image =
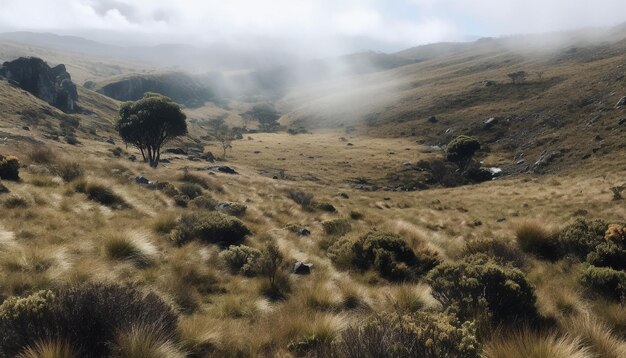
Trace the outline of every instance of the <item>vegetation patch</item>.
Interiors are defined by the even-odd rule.
[[[244,223],[234,217],[217,212],[206,212],[194,214],[185,214],[178,220],[178,224],[171,234],[172,240],[178,244],[183,244],[192,240],[198,240],[205,243],[216,244],[226,247],[242,243],[247,235],[251,234],[251,232]]]

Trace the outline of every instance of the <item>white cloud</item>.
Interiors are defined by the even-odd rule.
[[[357,37],[406,46],[432,42],[460,39],[469,34],[494,35],[551,31],[589,26],[612,25],[626,20],[626,15],[623,11],[624,0],[481,0],[219,0],[0,0],[0,29],[4,31],[19,30],[50,31],[80,34],[86,31],[113,31],[125,34],[129,37],[155,35],[169,40],[210,42],[230,38],[261,37],[280,40],[304,38]]]

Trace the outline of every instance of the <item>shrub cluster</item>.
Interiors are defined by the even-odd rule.
[[[97,283],[53,292],[49,291],[41,291],[26,297],[7,299],[0,307],[0,357],[16,357],[23,351],[39,343],[61,338],[65,339],[81,356],[96,357],[110,357],[112,344],[121,330],[129,327],[145,325],[158,328],[159,332],[165,336],[171,337],[177,326],[177,317],[169,306],[156,295],[152,293],[146,295],[135,289],[111,284]]]
[[[412,279],[422,276],[440,263],[437,253],[427,250],[423,250],[417,253],[413,251],[401,237],[388,233],[371,231],[355,241],[346,238],[335,241],[328,249],[328,255],[335,265],[341,268],[353,268],[363,271],[374,268],[381,276],[393,281]]]
[[[458,262],[447,262],[436,267],[427,275],[427,280],[432,289],[433,296],[446,307],[457,314],[460,320],[467,320],[477,317],[489,317],[493,323],[501,323],[516,319],[526,319],[531,320],[537,318],[537,313],[535,305],[536,299],[534,288],[527,280],[525,276],[520,270],[507,265],[501,265],[493,259],[484,254],[476,254],[466,257]]]
[[[198,197],[202,194],[203,190],[203,189],[200,185],[192,183],[184,183],[179,187],[179,191],[190,199],[194,199]]]
[[[242,243],[247,235],[251,234],[251,232],[244,223],[234,217],[217,212],[201,212],[203,213],[188,214],[184,215],[179,219],[176,227],[171,234],[172,240],[178,244],[183,244],[192,240],[199,240],[203,242],[220,245],[225,247]]]
[[[587,261],[590,265],[585,271],[582,278],[583,284],[591,290],[612,299],[626,302],[626,226],[616,224],[612,224],[607,227],[604,237],[592,252],[587,255]]]
[[[231,245],[228,249],[220,253],[220,257],[226,264],[232,273],[240,273],[247,276],[253,276],[260,272],[260,263],[262,254],[260,250],[244,245],[234,246],[236,245]]]
[[[440,313],[438,314],[419,312],[414,314],[402,316],[394,315],[382,315],[374,317],[364,324],[347,328],[334,342],[316,348],[318,357],[374,358],[381,357],[395,357],[402,358],[407,357],[442,358],[479,358],[480,345],[476,335],[475,323],[469,321],[461,323],[456,317]]]
[[[337,218],[339,219],[334,219],[322,222],[322,226],[324,230],[324,232],[328,235],[342,236],[346,234],[351,231],[352,227],[349,220],[341,218]]]
[[[65,162],[52,166],[52,172],[62,178],[64,182],[68,183],[73,181],[83,176],[83,171],[79,164],[71,162]]]
[[[0,155],[0,179],[12,181],[19,181],[19,171],[20,165],[19,161],[16,157],[10,156],[5,157],[5,156]]]

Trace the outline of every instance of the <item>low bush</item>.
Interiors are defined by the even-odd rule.
[[[190,201],[188,196],[183,194],[179,194],[173,197],[174,203],[175,205],[179,207],[184,208],[188,207],[189,201]]]
[[[247,206],[245,204],[229,202],[223,202],[225,203],[220,203],[216,206],[216,210],[232,216],[240,217],[244,215],[247,210]]]
[[[128,237],[115,235],[105,240],[104,245],[105,251],[108,257],[114,260],[129,261],[140,267],[147,267],[153,263],[153,257],[149,252],[145,252],[140,245]]]
[[[355,211],[351,211],[349,214],[350,218],[353,220],[362,220],[364,216],[361,212]]]
[[[68,183],[73,181],[83,176],[83,171],[78,163],[69,162],[65,162],[52,166],[52,172],[62,178],[64,182]]]
[[[26,208],[30,205],[28,200],[20,196],[16,195],[11,195],[3,202],[3,206],[8,209],[25,208]]]
[[[275,300],[281,300],[285,299],[291,290],[291,283],[288,276],[282,269],[282,265],[284,260],[284,256],[275,242],[271,240],[265,243],[265,245],[261,253],[259,264],[259,272],[268,279],[262,282],[261,292],[270,299]]]
[[[233,217],[217,212],[203,212],[203,213],[183,215],[178,221],[178,224],[171,234],[173,241],[179,244],[183,244],[192,240],[198,240],[207,243],[217,244],[225,247],[242,243],[247,235],[252,234],[244,223]]]
[[[158,190],[162,191],[163,193],[169,197],[173,198],[180,194],[180,193],[176,187],[170,183],[166,182],[158,182],[156,186]]]
[[[598,220],[589,221],[587,220],[578,219],[578,220],[561,231],[558,236],[558,240],[561,253],[561,256],[572,254],[583,260],[587,257],[588,254],[595,250],[596,246],[602,243],[605,233],[607,230],[608,226],[604,221]]]
[[[34,347],[41,342],[47,342],[61,337],[82,356],[97,357],[111,357],[111,348],[121,330],[134,326],[158,326],[163,334],[169,334],[176,331],[177,318],[170,306],[153,293],[144,294],[135,289],[111,284],[88,284],[83,286],[65,289],[56,292],[41,291],[26,297],[7,299],[0,307],[0,349],[0,356],[15,357],[29,347]]]
[[[314,203],[313,206],[315,209],[331,213],[336,213],[337,211],[335,207],[332,204],[325,202],[321,203]]]
[[[346,234],[351,231],[352,227],[350,223],[347,219],[339,218],[340,219],[335,219],[322,222],[322,226],[324,230],[324,232],[328,235],[342,236]]]
[[[294,189],[289,189],[287,192],[287,196],[296,203],[300,205],[301,207],[306,209],[311,208],[311,206],[313,202],[313,194],[308,193],[300,190]]]
[[[594,266],[603,267],[609,267],[618,270],[626,270],[626,227],[618,224],[611,224],[608,227],[604,237],[604,241],[597,246],[594,251],[587,256],[587,261]]]
[[[530,320],[537,318],[535,290],[521,271],[510,266],[501,265],[493,259],[483,254],[476,254],[465,258],[458,262],[446,262],[434,268],[427,276],[427,282],[431,286],[433,297],[458,315],[459,319],[466,320],[485,315],[495,323],[513,322],[517,319]]]
[[[122,197],[118,195],[111,189],[104,184],[96,183],[87,183],[84,187],[79,184],[77,191],[82,192],[83,189],[89,200],[94,201],[106,206],[116,209],[124,209],[130,207],[126,201]]]
[[[453,316],[420,312],[415,314],[402,316],[396,315],[382,315],[372,318],[364,324],[347,328],[340,337],[329,345],[319,347],[315,355],[319,357],[366,358],[391,357],[400,358],[418,357],[429,358],[479,358],[480,344],[476,337],[476,330],[472,322],[461,322]]]
[[[197,208],[211,211],[215,210],[218,203],[217,201],[209,196],[205,195],[202,195],[195,198],[188,203]]]
[[[183,182],[189,183],[201,186],[204,189],[209,189],[209,182],[207,178],[191,173],[187,170],[184,170],[182,174],[180,175],[179,180]]]
[[[402,280],[418,277],[426,273],[439,264],[439,260],[435,252],[423,251],[419,258],[402,238],[393,234],[380,232],[370,232],[357,240],[352,246],[353,258],[353,265],[357,268],[363,270],[373,268],[384,277],[391,280]]]
[[[233,273],[240,273],[247,276],[255,276],[260,270],[260,262],[262,254],[260,250],[248,246],[242,245],[237,246],[231,245],[228,249],[220,253],[219,256]]]
[[[31,163],[42,164],[52,164],[57,160],[57,156],[55,152],[50,148],[43,145],[39,145],[32,148],[27,154],[28,158]]]
[[[16,157],[10,156],[5,157],[5,156],[0,155],[0,179],[12,181],[20,181],[19,175],[19,171],[20,165],[19,161]]]
[[[469,256],[480,253],[485,254],[492,258],[499,263],[503,265],[510,264],[518,268],[523,268],[527,267],[528,263],[524,253],[519,247],[501,240],[487,239],[476,239],[466,243],[466,246],[463,252],[463,256]]]
[[[617,301],[626,301],[626,272],[617,270],[607,267],[601,267],[589,266],[584,272],[582,278],[582,283],[592,292]]]
[[[560,257],[559,243],[553,233],[542,223],[535,221],[529,221],[527,220],[516,225],[515,229],[516,239],[519,246],[524,252],[532,254],[542,259],[554,260]]]
[[[343,237],[336,240],[328,247],[327,251],[327,255],[336,267],[340,269],[348,269],[352,267],[354,258],[353,248],[354,244],[354,241],[345,237]]]
[[[203,190],[203,189],[200,185],[191,183],[184,183],[179,187],[179,191],[184,195],[185,195],[190,198],[188,199],[193,199],[198,197],[202,194]]]

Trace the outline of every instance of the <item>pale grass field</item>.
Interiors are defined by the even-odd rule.
[[[133,284],[156,292],[180,311],[181,350],[195,350],[208,346],[215,356],[291,356],[288,345],[310,336],[331,337],[376,312],[390,311],[441,310],[425,284],[391,284],[369,272],[363,274],[338,270],[319,246],[332,238],[324,234],[322,221],[349,216],[350,211],[362,212],[364,219],[352,222],[351,238],[375,229],[398,233],[415,249],[428,247],[450,261],[460,257],[467,241],[481,238],[514,241],[514,226],[519,220],[532,219],[560,228],[577,218],[576,210],[586,209],[585,217],[621,222],[626,215],[624,202],[613,202],[608,188],[624,181],[625,157],[613,158],[568,172],[539,177],[527,175],[467,187],[409,192],[364,192],[353,189],[347,181],[357,177],[380,178],[407,163],[431,156],[410,139],[379,139],[346,135],[341,132],[318,132],[304,135],[258,134],[234,142],[223,164],[235,167],[241,175],[215,174],[206,170],[210,163],[176,159],[155,169],[110,155],[111,145],[86,140],[80,147],[49,145],[59,158],[78,162],[85,171],[85,180],[106,184],[131,205],[131,209],[113,210],[89,200],[54,175],[37,173],[36,166],[21,168],[22,183],[3,182],[12,192],[0,197],[0,203],[13,194],[26,199],[28,207],[0,210],[0,297],[26,294],[32,291],[91,281],[104,281]],[[134,183],[135,175],[179,185],[183,168],[212,182],[206,193],[219,201],[246,203],[247,211],[241,219],[253,232],[245,244],[259,248],[270,238],[274,238],[289,263],[300,260],[315,264],[311,276],[291,276],[292,291],[286,301],[271,302],[260,293],[262,279],[231,275],[218,258],[219,248],[194,242],[178,247],[154,227],[174,221],[180,214],[200,209],[178,207],[160,191],[146,189]],[[515,339],[538,340],[566,355],[585,357],[599,356],[620,357],[625,350],[626,316],[618,303],[589,301],[581,292],[578,282],[580,264],[561,262],[553,264],[532,259],[526,275],[537,288],[539,312],[556,318],[563,335],[538,337],[521,332]],[[332,203],[339,212],[306,211],[286,196],[287,189],[300,189],[314,194],[316,201]],[[113,256],[108,246],[112,239],[130,242],[147,262]],[[17,155],[28,166],[28,145],[1,145],[0,153]],[[500,357],[493,352],[515,346],[517,340],[493,341],[487,357]],[[282,169],[292,180],[274,179],[257,171],[266,168]],[[289,223],[309,227],[312,236],[300,237],[285,228]],[[344,301],[357,301],[356,308],[346,308]],[[141,332],[129,332],[129,341]],[[478,219],[483,225],[471,225]]]

